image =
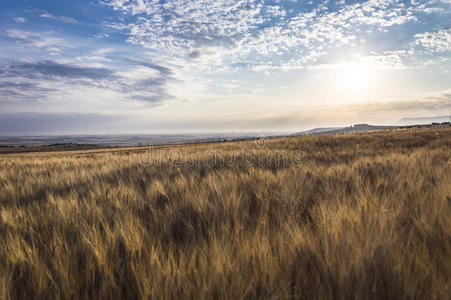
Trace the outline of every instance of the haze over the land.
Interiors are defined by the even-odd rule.
[[[312,1],[278,0],[271,1],[219,0],[194,1],[184,0],[45,1],[3,0],[0,5],[0,117],[3,125],[0,134],[136,133],[263,131],[294,131],[314,127],[347,125],[362,122],[374,124],[393,124],[403,118],[449,115],[451,110],[451,0],[405,1]]]

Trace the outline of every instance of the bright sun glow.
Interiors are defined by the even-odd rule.
[[[371,78],[369,70],[365,66],[358,64],[345,64],[337,73],[336,83],[341,91],[348,94],[351,93],[358,93],[365,92],[370,86],[371,82]]]

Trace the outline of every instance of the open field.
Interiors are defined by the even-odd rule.
[[[207,142],[215,142],[227,140],[243,140],[268,134],[260,133],[245,133],[207,134],[158,134],[116,135],[85,135],[41,136],[0,136],[0,154],[9,153],[16,153],[39,152],[62,151],[87,150],[122,147],[134,147],[162,145],[174,145]],[[272,132],[271,136],[276,135]]]
[[[307,136],[262,140],[160,147],[10,154],[0,154],[0,299],[71,299],[75,298],[140,299],[245,299],[260,298],[289,299],[293,298],[314,299],[447,299],[451,293],[451,128],[371,132],[356,134]]]

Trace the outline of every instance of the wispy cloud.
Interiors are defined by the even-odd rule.
[[[3,101],[13,101],[17,102],[23,100],[29,101],[32,100],[37,100],[45,98],[49,93],[55,92],[58,90],[56,89],[42,86],[37,83],[26,81],[0,81],[0,98]]]
[[[397,112],[406,113],[417,112],[419,111],[441,113],[449,111],[451,108],[451,90],[443,90],[445,91],[432,92],[410,96],[403,99],[395,99],[387,101],[375,101],[367,103],[364,105],[353,105],[354,109],[367,110],[379,113],[390,113]]]
[[[40,17],[45,18],[51,19],[67,23],[70,23],[75,24],[79,23],[77,20],[71,17],[63,16],[56,16],[49,13],[45,11],[40,14]]]
[[[16,23],[23,23],[27,21],[27,19],[22,17],[15,17],[14,20]]]
[[[54,55],[59,55],[65,49],[74,47],[67,42],[67,41],[60,37],[56,34],[52,32],[34,32],[16,29],[6,29],[6,35],[7,37],[15,40],[17,42],[29,46],[47,50],[49,54]]]
[[[237,63],[249,62],[268,67],[267,61],[271,60],[273,68],[278,66],[282,68],[297,68],[317,62],[331,51],[348,45],[353,46],[360,44],[377,32],[382,33],[392,27],[419,22],[419,13],[441,14],[444,10],[436,0],[421,4],[413,1],[407,4],[403,1],[366,1],[361,3],[349,4],[342,2],[307,3],[294,5],[292,1],[277,1],[269,5],[263,5],[258,1],[193,1],[181,0],[166,2],[151,1],[153,2],[117,0],[102,3],[135,17],[135,21],[129,22],[112,23],[111,26],[129,34],[129,42],[149,48],[167,51],[173,55],[190,58],[213,52],[216,57],[218,52],[223,53],[221,59],[207,60],[209,64],[216,63],[220,65],[227,64],[237,66]]]
[[[55,92],[62,91],[70,86],[84,88],[89,87],[101,90],[112,91],[116,92],[118,96],[123,98],[124,100],[128,99],[145,102],[149,104],[155,105],[174,98],[166,90],[166,86],[171,80],[175,80],[171,76],[172,72],[169,68],[163,67],[156,64],[134,61],[138,67],[139,66],[156,70],[158,74],[146,72],[139,72],[139,67],[133,68],[119,72],[111,69],[100,67],[79,66],[72,64],[62,63],[46,60],[48,61],[28,62],[12,61],[0,65],[0,94],[4,96],[2,100],[8,100],[12,101],[17,100],[18,96],[29,94],[37,94],[44,97]],[[42,88],[43,85],[48,86],[48,88]]]
[[[428,52],[432,52],[434,53],[451,51],[451,28],[446,29],[442,29],[435,32],[427,32],[420,34],[415,35],[416,41],[415,39],[415,44],[423,48]]]
[[[156,64],[152,62],[143,61],[135,59],[125,57],[110,55],[106,55],[105,57],[113,61],[119,61],[127,63],[128,65],[137,66],[141,66],[155,70],[159,72],[164,75],[169,76],[173,74],[173,71],[169,68]]]
[[[53,61],[42,61],[44,62],[30,63],[15,63],[6,65],[4,69],[0,70],[0,74],[10,77],[18,77],[37,78],[41,77],[53,79],[54,78],[85,78],[95,80],[99,80],[113,77],[114,72],[105,68],[81,67],[65,64],[58,63]]]

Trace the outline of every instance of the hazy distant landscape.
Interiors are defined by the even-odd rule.
[[[56,135],[50,136],[26,136],[0,137],[0,146],[40,146],[59,145],[64,144],[110,146],[126,146],[153,145],[174,144],[200,142],[219,141],[226,139],[243,139],[261,136],[270,136],[275,134],[254,133],[232,134],[195,134],[191,135],[175,134],[164,134],[158,135],[154,134],[122,135],[72,135],[60,136]]]
[[[259,132],[192,134],[138,134],[108,135],[54,135],[22,136],[18,135],[14,136],[0,136],[0,148],[23,148],[21,149],[0,149],[0,153],[4,152],[46,150],[66,148],[85,148],[129,146],[163,145],[226,141],[253,139],[258,138],[263,138],[317,134],[335,134],[351,132],[358,132],[394,129],[444,127],[450,126],[449,117],[430,117],[428,118],[405,118],[397,122],[405,125],[395,125],[385,126],[364,124],[366,123],[352,125],[347,127],[321,127],[295,133],[285,132]]]

